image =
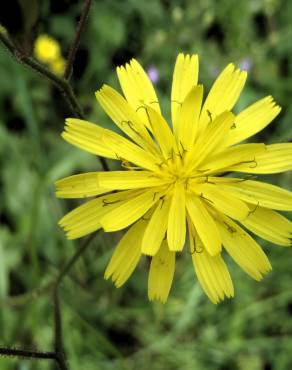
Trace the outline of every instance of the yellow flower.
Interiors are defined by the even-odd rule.
[[[43,63],[47,65],[51,71],[52,71],[57,75],[62,76],[65,70],[66,64],[66,60],[62,57],[59,43],[53,38],[47,35],[39,35],[35,42],[34,49],[35,56],[38,60]]]
[[[271,96],[263,98],[236,115],[231,112],[244,86],[247,74],[229,64],[218,77],[203,103],[203,85],[198,85],[198,56],[179,54],[175,65],[171,95],[172,130],[162,114],[154,88],[140,64],[135,59],[116,70],[125,98],[109,86],[104,85],[96,94],[98,102],[117,126],[128,138],[89,122],[71,118],[67,119],[63,137],[68,142],[93,154],[121,161],[123,171],[93,172],[71,176],[57,182],[57,196],[65,198],[96,197],[65,215],[60,221],[69,239],[78,238],[102,228],[109,233],[130,227],[119,243],[106,269],[105,278],[112,278],[118,288],[129,278],[143,254],[152,256],[148,284],[148,295],[150,300],[155,299],[166,302],[174,275],[176,255],[183,251],[188,233],[190,252],[198,279],[209,298],[215,303],[234,294],[233,284],[227,267],[222,257],[223,248],[244,271],[256,280],[260,280],[271,268],[268,258],[258,244],[244,229],[249,230],[262,238],[283,246],[289,246],[291,242],[292,223],[274,210],[292,211],[292,193],[279,187],[257,181],[248,176],[222,177],[223,173],[242,172],[250,174],[278,173],[292,169],[292,144],[238,144],[264,128],[277,116],[280,110]]]
[[[52,63],[59,59],[61,56],[61,52],[59,43],[53,38],[47,35],[43,34],[38,36],[35,42],[34,48],[34,52],[37,59],[42,62],[45,63]]]
[[[3,26],[0,24],[0,33],[1,33],[7,36],[8,34],[7,29]]]
[[[50,69],[56,74],[60,76],[62,76],[64,73],[66,65],[66,62],[64,58],[62,57],[60,57],[50,63]]]

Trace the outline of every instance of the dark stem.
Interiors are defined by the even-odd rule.
[[[56,354],[53,352],[44,352],[32,351],[21,349],[1,348],[0,349],[0,356],[5,356],[21,358],[38,359],[46,359],[57,360],[56,358]]]
[[[96,234],[91,234],[77,249],[73,256],[69,260],[64,266],[61,270],[54,284],[53,289],[54,316],[54,347],[56,359],[58,363],[61,370],[68,370],[66,360],[66,356],[63,342],[62,321],[59,296],[59,287],[64,277],[68,274],[70,270],[77,261],[82,255],[90,244]]]
[[[0,299],[0,307],[16,307],[21,306],[27,303],[29,303],[47,293],[50,293],[52,290],[53,285],[54,287],[54,282],[50,282],[45,285],[34,289],[25,293],[13,296],[10,296]]]
[[[93,233],[82,243],[81,243],[74,254],[63,267],[60,272],[56,280],[55,281],[55,288],[59,286],[63,279],[65,277],[76,262],[81,256],[85,251],[92,241],[96,235],[97,234]]]
[[[29,67],[50,81],[59,89],[76,117],[84,119],[84,115],[71,86],[69,80],[71,74],[74,61],[80,42],[80,38],[85,25],[88,14],[91,4],[91,0],[85,0],[83,10],[78,24],[74,41],[70,50],[66,70],[63,78],[56,75],[49,70],[30,56],[26,55],[19,50],[7,36],[0,32],[0,41],[8,50],[18,63],[25,65]],[[53,289],[54,319],[54,348],[55,352],[48,352],[28,351],[21,349],[0,348],[0,355],[7,356],[35,359],[50,359],[55,360],[61,370],[68,370],[63,342],[62,327],[62,320],[59,296],[59,286],[70,270],[79,258],[85,251],[93,239],[96,234],[91,234],[78,248],[75,253],[64,266],[61,270],[55,281],[52,285]],[[104,170],[108,171],[109,169],[104,158],[99,158],[102,166]]]
[[[83,111],[79,104],[72,88],[68,80],[64,78],[58,76],[53,73],[48,69],[31,57],[23,54],[22,52],[18,50],[9,38],[0,32],[0,41],[6,48],[18,63],[25,65],[29,67],[43,76],[55,85],[59,89],[68,105],[71,109],[72,113],[77,117],[83,119],[85,118]],[[101,157],[98,157],[103,169],[108,172],[109,168],[105,159]]]
[[[64,266],[61,270],[57,278],[53,284],[51,283],[44,288],[46,290],[51,288],[49,287],[53,287],[52,294],[53,294],[54,314],[54,352],[49,352],[29,351],[21,349],[0,348],[0,356],[6,356],[22,358],[39,359],[50,359],[55,360],[58,364],[60,370],[68,370],[63,342],[62,325],[62,319],[60,305],[59,294],[58,290],[60,285],[64,278],[68,273],[73,266],[83,254],[94,238],[96,234],[91,234],[77,249],[73,256],[69,260]]]
[[[65,80],[69,80],[71,76],[73,69],[73,65],[80,42],[82,32],[83,32],[91,5],[91,0],[85,0],[81,15],[77,27],[75,35],[75,38],[71,46],[68,57],[66,68],[64,75]]]
[[[68,370],[63,342],[62,325],[62,318],[61,313],[59,296],[58,287],[56,286],[53,291],[54,314],[54,348],[55,352],[56,360],[58,363],[61,370]]]
[[[70,84],[63,78],[56,75],[44,66],[36,61],[35,59],[22,53],[22,52],[18,50],[9,38],[0,32],[0,40],[2,43],[8,50],[11,54],[19,63],[27,66],[36,71],[40,74],[45,77],[50,81],[60,90],[67,102],[71,109],[73,114],[79,118],[83,118],[84,117],[82,109],[79,104],[73,91]]]
[[[98,157],[101,164],[102,168],[104,171],[108,171],[110,170],[108,165],[106,159],[102,157]]]

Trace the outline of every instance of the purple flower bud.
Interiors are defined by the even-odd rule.
[[[150,66],[147,71],[147,73],[149,77],[152,82],[152,83],[156,84],[159,80],[160,76],[159,70],[153,66]]]
[[[212,77],[216,78],[220,72],[218,68],[213,66],[209,66],[209,73],[211,76]]]
[[[243,59],[239,62],[239,65],[240,69],[247,71],[251,71],[250,70],[252,66],[252,62],[250,58],[247,57]]]

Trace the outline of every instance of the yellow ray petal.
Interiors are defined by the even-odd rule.
[[[192,253],[192,259],[196,274],[201,285],[203,289],[211,301],[216,304],[223,300],[225,296],[229,298],[234,297],[234,289],[233,285],[232,280],[227,267],[221,255],[214,256],[210,256],[201,244],[200,248],[200,252],[196,252]]]
[[[104,277],[107,279],[112,278],[112,280],[118,288],[122,286],[129,278],[136,267],[140,259],[141,255],[141,234],[142,236],[146,225],[146,221],[140,221],[135,224],[127,231],[118,244],[106,269]]]
[[[206,208],[201,200],[195,195],[188,195],[186,201],[186,205],[188,213],[190,219],[194,225],[196,230],[206,249],[210,255],[214,256],[219,254],[221,250],[221,238],[217,227],[213,219]]]
[[[185,166],[190,171],[193,169],[198,167],[214,150],[218,150],[219,147],[224,148],[225,144],[225,140],[226,134],[232,126],[234,121],[234,115],[230,112],[223,112],[207,127],[204,133],[200,137],[193,147],[192,150],[186,153]]]
[[[185,55],[180,53],[177,58],[174,70],[173,77],[171,97],[171,111],[174,133],[177,129],[177,122],[180,110],[183,102],[193,86],[197,85],[199,68],[198,55]]]
[[[167,229],[169,209],[170,207],[170,199],[162,199],[158,204],[146,228],[145,232],[143,236],[142,245],[142,253],[148,255],[152,256],[156,254],[160,247],[164,237]]]
[[[249,173],[262,174],[267,174],[278,173],[291,170],[292,168],[292,143],[283,143],[279,144],[266,145],[266,150],[255,154],[253,163],[239,163],[233,166],[232,166],[227,170],[231,171],[237,171]]]
[[[260,144],[243,144],[232,147],[227,148],[220,153],[211,156],[206,158],[199,166],[198,170],[206,175],[218,172],[224,172],[229,171],[233,168],[247,168],[254,167],[255,165],[256,156],[266,152],[266,145],[258,143]]]
[[[181,251],[185,243],[186,231],[186,220],[185,197],[185,191],[183,183],[175,182],[174,188],[169,211],[167,233],[167,237],[169,249],[173,251]]]
[[[159,102],[152,84],[149,78],[139,63],[134,59],[132,59],[129,64],[117,68],[117,73],[120,84],[124,94],[127,100],[140,117],[145,126],[149,128],[148,118],[144,108],[144,104],[149,105],[159,113],[160,113],[160,109]]]
[[[248,274],[253,278],[258,281],[262,279],[263,275],[270,271],[272,268],[267,257],[261,248],[251,236],[247,233],[238,225],[226,216],[218,216],[218,222],[217,222],[221,234],[224,247],[237,264]]]
[[[124,201],[132,197],[135,197],[142,192],[135,190],[130,190],[106,195],[92,200],[76,208],[67,214],[59,221],[59,225],[66,231],[66,235],[68,239],[74,239],[88,234],[101,228],[100,222],[100,218],[105,214],[113,209],[120,202]]]
[[[101,227],[99,220],[102,205],[95,199],[88,202],[77,208],[80,212],[80,215],[84,215],[85,218],[69,221],[65,224],[64,217],[59,223],[63,228],[66,233],[66,237],[70,240],[82,237],[100,229]],[[71,214],[70,213],[65,216],[65,217]],[[61,224],[64,223],[64,225]]]
[[[281,109],[274,101],[271,96],[267,96],[248,107],[236,116],[234,129],[228,133],[227,138],[228,145],[233,145],[246,139],[257,133],[262,130],[280,113]]]
[[[180,110],[178,114],[177,125],[177,135],[178,145],[182,145],[182,150],[190,150],[194,142],[197,133],[198,127],[198,123],[201,107],[203,96],[203,85],[199,85],[193,87],[187,95],[183,102]]]
[[[109,116],[123,132],[124,132],[139,145],[145,149],[149,150],[153,153],[157,153],[153,141],[148,132],[137,113],[133,110],[129,104],[117,91],[106,85],[103,85],[102,89],[96,92],[96,97],[98,101],[102,107]]]
[[[150,268],[148,280],[148,296],[150,301],[155,300],[161,301],[164,304],[167,300],[172,283],[175,269],[175,253],[169,250],[165,240],[162,244],[160,249],[156,255],[152,258]]]
[[[292,193],[289,191],[274,185],[269,184],[261,182],[250,180],[246,180],[230,178],[221,179],[217,178],[210,177],[209,181],[215,182],[221,186],[222,190],[229,191],[234,196],[247,202],[263,207],[270,208],[278,210],[292,210]]]
[[[105,143],[102,141],[102,137],[106,132],[111,131],[104,129],[97,125],[89,122],[78,119],[72,118],[68,118],[63,132],[61,135],[64,140],[77,147],[93,154],[110,158],[116,158],[115,153],[107,147]]]
[[[102,140],[107,147],[115,153],[116,157],[121,160],[126,160],[136,164],[136,165],[140,166],[149,170],[156,171],[159,169],[159,165],[161,161],[161,159],[148,152],[121,136],[113,133],[113,135],[105,134],[102,138]]]
[[[200,188],[200,194],[202,198],[208,200],[212,206],[216,208],[219,211],[234,219],[239,220],[244,220],[248,215],[250,210],[246,203],[233,196],[229,193],[223,190],[218,186],[212,184],[203,184]]]
[[[153,109],[147,105],[146,110],[150,126],[153,132],[153,134],[158,143],[165,158],[169,158],[170,155],[175,146],[175,140],[171,130],[163,116]]]
[[[114,190],[120,190],[129,189],[142,188],[153,187],[163,185],[170,183],[171,179],[166,177],[159,177],[152,172],[148,171],[114,171],[110,172],[98,172],[98,182],[101,187]]]
[[[201,115],[200,120],[200,124],[202,132],[211,120],[212,121],[220,114],[225,111],[230,111],[233,107],[237,101],[246,81],[247,73],[238,69],[236,70],[234,64],[229,64],[222,72],[218,77],[214,83],[209,93],[203,106]]]
[[[222,148],[226,147],[225,141],[225,137],[226,133],[232,128],[234,121],[235,117],[233,113],[227,111],[222,113],[209,125],[204,133],[201,137],[199,141],[199,154],[203,155],[203,158],[207,157],[211,153],[216,149],[218,149],[218,147]]]
[[[98,183],[98,172],[92,172],[70,176],[63,179],[59,180],[55,183],[56,187],[56,196],[62,198],[78,198],[89,197],[98,195],[103,194],[110,191],[110,190],[101,187]]]
[[[245,220],[241,222],[244,226],[255,234],[262,238],[277,244],[284,246],[291,246],[292,228],[292,223],[287,219],[283,216],[276,212],[272,210],[260,207],[254,205],[250,205],[250,212],[248,216]]]
[[[116,204],[114,208],[107,213],[100,219],[100,223],[104,229],[104,230],[108,232],[120,230],[130,225],[136,221],[144,215],[160,198],[164,194],[159,190],[150,190],[148,191],[144,191],[135,197],[121,202]]]

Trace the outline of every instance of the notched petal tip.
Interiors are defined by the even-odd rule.
[[[114,284],[117,289],[121,288],[124,283],[125,282],[118,282],[117,280],[112,282],[114,283]]]
[[[251,276],[254,280],[259,282],[263,280],[270,271],[272,271],[272,267],[270,264],[270,266],[260,271],[256,271],[258,272],[256,273],[252,276]]]
[[[124,69],[124,65],[119,65],[117,66],[116,67],[116,72],[119,72],[123,70]]]
[[[191,54],[191,59],[198,59],[199,57],[199,55],[197,54]]]
[[[63,221],[64,217],[63,217],[58,221],[58,225],[64,229],[64,219]]]
[[[240,71],[240,75],[243,82],[245,83],[245,81],[246,81],[248,76],[248,72],[243,70],[238,70]]]
[[[273,96],[270,95],[265,98],[266,100],[267,105],[268,103],[268,107],[274,110],[275,110],[275,113],[277,110],[277,115],[282,110],[281,106],[279,106]]]
[[[132,67],[138,66],[138,67],[142,66],[140,64],[137,60],[138,59],[132,58],[131,58],[129,62],[129,65]]]
[[[180,52],[177,56],[176,61],[179,62],[188,61],[186,62],[193,61],[198,61],[199,56],[197,55],[199,54],[192,54]]]
[[[85,121],[84,120],[77,118],[70,117],[65,119],[65,124],[64,129],[68,129],[68,127],[76,126],[76,125],[80,124]]]
[[[282,108],[283,107],[279,106],[275,101],[275,106],[274,107],[276,115],[277,115],[281,112]]]
[[[60,180],[56,180],[54,183],[55,188],[57,189],[60,185],[61,184],[64,182],[64,179],[59,179]]]
[[[230,62],[232,63],[229,63],[225,68],[225,70],[229,72],[233,71],[234,72],[236,68],[234,63]]]
[[[168,295],[167,297],[163,297],[159,295],[148,295],[148,298],[150,302],[156,302],[162,304],[166,304],[166,303],[168,299]]]
[[[62,194],[64,193],[62,192],[57,189],[56,188],[55,195],[56,197],[61,199],[62,198],[63,198]]]
[[[109,271],[108,267],[107,267],[104,273],[104,276],[103,276],[105,280],[107,280],[111,277],[112,273],[113,272]]]
[[[95,91],[95,95],[97,99],[98,97],[99,96],[103,93],[105,89],[109,87],[107,84],[102,84],[102,85],[99,89]]]
[[[216,306],[217,305],[224,302],[224,301],[229,300],[233,298],[234,298],[234,291],[231,293],[226,293],[225,291],[224,296],[219,297],[218,296],[216,301],[213,301],[211,298],[212,304],[213,302]]]

